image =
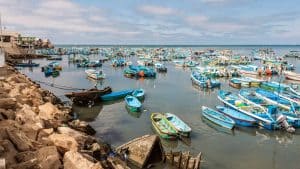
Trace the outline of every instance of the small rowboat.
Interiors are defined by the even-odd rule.
[[[133,96],[140,100],[143,100],[145,95],[145,91],[142,89],[137,89],[133,91],[132,96]]]
[[[103,101],[111,101],[121,99],[127,96],[127,95],[131,95],[132,94],[134,90],[130,89],[126,90],[124,90],[115,92],[111,92],[110,94],[103,95],[99,98]]]
[[[128,96],[125,97],[126,106],[129,110],[133,112],[137,112],[141,110],[142,105],[141,103],[136,97],[128,95]]]
[[[235,78],[231,78],[233,79],[230,79],[229,84],[231,87],[239,89],[241,88],[241,81]]]
[[[221,113],[207,107],[203,106],[202,107],[202,113],[203,117],[204,117],[212,122],[230,130],[234,128],[235,124],[235,121],[229,117],[224,115],[224,114]]]
[[[106,76],[103,72],[102,70],[97,71],[97,70],[92,69],[89,69],[85,70],[85,72],[86,73],[88,77],[98,80],[99,79],[104,79]]]
[[[175,115],[171,113],[165,113],[166,118],[174,127],[180,135],[185,137],[189,137],[191,132],[191,128],[184,122],[178,117]]]
[[[178,135],[177,131],[176,130],[170,123],[163,114],[159,113],[152,113],[151,116],[151,121],[154,129],[160,137],[165,139],[172,140],[176,140]]]
[[[36,63],[17,63],[13,66],[20,67],[37,67],[40,65]]]
[[[256,121],[255,119],[240,112],[233,109],[222,106],[216,106],[217,110],[227,116],[233,119],[237,125],[242,126],[249,127],[256,126]]]
[[[300,74],[293,72],[289,71],[285,71],[283,72],[284,74],[286,79],[294,80],[299,81],[300,81]]]

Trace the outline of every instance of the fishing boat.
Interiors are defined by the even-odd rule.
[[[260,125],[267,129],[272,130],[278,129],[279,127],[276,121],[272,115],[264,109],[259,106],[252,105],[247,103],[241,99],[236,95],[230,92],[225,92],[227,91],[220,90],[218,94],[218,99],[222,102],[227,106],[242,113],[251,117],[255,119],[258,123]]]
[[[112,66],[116,67],[125,66],[126,64],[126,63],[125,59],[119,58],[121,59],[113,59],[112,62]]]
[[[160,72],[167,72],[167,67],[162,63],[155,63],[155,65],[154,65],[157,71]]]
[[[85,69],[85,74],[86,72],[87,76],[93,79],[97,79],[96,80],[100,79],[104,79],[106,76],[103,72],[102,70],[87,69],[86,71]]]
[[[283,108],[287,110],[299,110],[300,108],[299,104],[295,103],[292,102],[287,99],[284,98],[279,95],[276,94],[272,92],[261,89],[260,90],[259,88],[255,90],[256,94],[264,99],[268,102],[272,104],[277,105],[279,107]]]
[[[287,85],[280,83],[272,81],[265,81],[267,82],[262,82],[260,86],[262,88],[266,90],[275,91],[288,91],[291,87]]]
[[[133,96],[140,100],[143,100],[145,95],[145,91],[142,89],[135,89],[132,94],[132,96]]]
[[[127,95],[131,95],[132,94],[134,90],[130,89],[126,90],[123,90],[115,92],[111,92],[111,93],[100,96],[100,99],[103,101],[109,101],[118,100],[123,98],[127,96]]]
[[[37,63],[33,63],[32,60],[29,60],[28,63],[15,63],[14,66],[17,67],[37,67],[40,65]]]
[[[101,67],[102,65],[103,64],[99,61],[84,61],[86,62],[79,63],[78,62],[77,67]]]
[[[283,74],[284,74],[286,79],[294,80],[299,81],[300,81],[300,74],[294,72],[288,71],[284,71]]]
[[[249,81],[250,81],[250,86],[253,87],[259,87],[261,83],[265,81],[266,80],[262,80],[250,77],[242,77],[245,79]]]
[[[47,60],[62,60],[62,57],[60,56],[49,56],[48,55]]]
[[[62,70],[62,66],[60,66],[59,62],[52,62],[50,63],[46,66],[50,67],[54,68],[53,69],[58,71]]]
[[[204,117],[212,122],[230,130],[234,128],[235,124],[235,121],[229,117],[224,115],[224,114],[221,113],[207,107],[203,106],[202,107],[202,113],[203,117]]]
[[[151,116],[151,121],[154,129],[161,138],[172,140],[176,140],[178,135],[178,134],[175,128],[170,123],[163,114],[159,113],[152,113]]]
[[[125,98],[126,107],[131,111],[133,112],[137,112],[141,110],[142,105],[140,101],[135,97],[133,96],[127,95]]]
[[[87,90],[79,92],[66,93],[65,96],[71,99],[73,103],[80,105],[86,105],[90,103],[91,102],[96,102],[100,101],[100,97],[103,95],[111,93],[112,91],[111,87],[108,86],[101,90],[94,88]]]
[[[192,72],[191,75],[191,77],[192,83],[197,85],[202,88],[211,88],[220,87],[221,83],[217,80],[216,80],[209,78],[202,74],[196,72]]]
[[[174,127],[180,135],[185,137],[189,137],[191,132],[192,131],[190,127],[178,117],[175,115],[171,113],[165,113],[166,118]]]
[[[252,127],[257,125],[256,120],[253,118],[240,112],[230,108],[222,106],[216,106],[216,109],[220,112],[229,117],[235,121],[236,125],[247,127]]]
[[[241,81],[240,80],[235,78],[231,78],[229,81],[229,85],[234,88],[240,89],[242,85],[241,86]]]

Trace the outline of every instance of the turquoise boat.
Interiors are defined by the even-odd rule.
[[[140,101],[135,97],[133,96],[127,95],[125,98],[126,105],[129,110],[133,112],[137,112],[141,110],[142,105]]]
[[[212,79],[203,74],[195,72],[192,72],[191,77],[192,83],[197,85],[202,88],[211,88],[220,87],[221,83],[217,80]]]
[[[133,91],[132,96],[133,96],[140,100],[143,100],[145,95],[145,91],[142,89],[137,89]]]
[[[132,94],[134,90],[130,89],[126,90],[125,90],[114,92],[112,92],[109,94],[104,95],[100,96],[100,99],[103,101],[112,101],[121,99],[127,96],[127,95],[131,95]]]
[[[260,86],[262,88],[266,90],[275,91],[288,91],[290,88],[290,86],[280,83],[276,82],[262,82]]]
[[[257,125],[256,120],[253,118],[240,112],[230,108],[222,106],[216,106],[216,108],[218,111],[231,118],[235,121],[236,125],[247,127],[252,127]]]
[[[186,137],[190,137],[190,135],[191,131],[192,131],[190,127],[178,117],[175,115],[171,113],[165,113],[166,118],[174,127],[180,135]]]
[[[178,136],[178,133],[174,127],[170,123],[162,113],[152,113],[151,116],[151,121],[154,129],[161,138],[171,140],[176,140]]]
[[[229,117],[224,115],[224,114],[221,113],[207,107],[203,106],[202,107],[202,115],[207,119],[214,123],[219,125],[225,128],[230,129],[230,130],[234,128],[235,124],[235,121]]]

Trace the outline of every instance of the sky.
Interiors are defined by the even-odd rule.
[[[23,35],[34,36],[42,38],[48,38],[55,44],[113,44],[117,45],[122,44],[147,44],[170,45],[174,44],[191,45],[208,45],[212,44],[223,45],[264,44],[264,45],[283,44],[295,45],[300,43],[300,0],[185,0],[0,0],[0,12],[2,16],[2,23],[7,30],[19,31]]]

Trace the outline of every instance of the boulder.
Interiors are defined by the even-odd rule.
[[[74,138],[65,134],[57,134],[55,133],[49,136],[49,140],[53,142],[53,144],[57,147],[60,152],[64,153],[71,150],[76,151],[78,150],[78,144]]]
[[[99,162],[97,163],[92,162],[83,157],[79,152],[71,151],[67,151],[69,152],[66,152],[63,159],[64,165],[64,169],[101,169],[103,168]]]
[[[48,147],[44,147],[38,150],[36,154],[37,156],[37,158],[42,169],[59,169],[61,167],[60,156],[58,152],[56,147],[54,146],[46,146]]]
[[[33,146],[32,142],[21,130],[15,129],[6,129],[7,134],[10,140],[15,146],[19,151],[27,151],[32,150],[34,146]]]
[[[88,123],[83,121],[78,120],[74,120],[71,122],[69,122],[69,126],[72,128],[85,133],[89,135],[94,135],[96,132]]]
[[[11,165],[12,164],[16,163],[16,161],[15,156],[18,152],[14,146],[9,140],[5,139],[6,140],[2,140],[1,139],[0,144],[3,149],[1,154],[0,155],[2,159],[3,157],[6,161],[7,166]]]
[[[18,124],[28,124],[32,125],[33,129],[37,130],[43,128],[44,125],[43,122],[35,112],[33,111],[31,107],[25,104],[22,109],[16,112],[16,121],[20,123]]]
[[[44,104],[39,106],[38,109],[39,107],[39,116],[41,119],[48,120],[52,119],[56,116],[55,115],[59,114],[63,114],[59,109],[50,102],[48,102]]]
[[[86,134],[75,130],[68,127],[58,127],[57,130],[58,133],[61,134],[65,134],[71,137],[75,138],[75,140],[80,144],[82,145],[86,142],[85,141],[87,138]]]
[[[5,110],[6,109],[1,109],[0,107],[0,113],[4,119],[7,119],[14,120],[16,116],[14,111],[13,111],[9,109]]]
[[[17,106],[17,102],[15,98],[0,98],[0,108],[5,109],[13,109],[15,110]]]
[[[47,137],[51,135],[51,133],[52,135],[54,131],[53,128],[48,128],[50,129],[43,129],[39,130],[37,137],[36,141],[37,140],[38,141],[42,141],[40,140],[44,137]]]
[[[8,168],[12,169],[42,169],[38,162],[39,161],[35,158],[30,160],[29,160],[25,162],[20,163],[12,165]]]

